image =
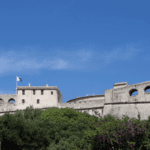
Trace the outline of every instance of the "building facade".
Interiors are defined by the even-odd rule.
[[[138,115],[140,115],[141,119],[141,120],[148,119],[148,116],[150,116],[150,81],[146,81],[148,82],[144,82],[132,85],[128,85],[128,83],[127,82],[123,82],[114,84],[114,88],[112,89],[105,90],[105,94],[103,95],[95,95],[82,97],[78,97],[70,100],[65,103],[62,103],[62,95],[60,91],[57,86],[50,87],[46,83],[46,87],[40,86],[42,87],[37,87],[29,85],[29,86],[21,87],[17,87],[17,94],[11,95],[12,94],[6,95],[0,95],[0,116],[4,115],[6,113],[14,114],[17,110],[22,110],[32,105],[34,109],[35,108],[46,110],[46,109],[54,107],[62,108],[66,108],[66,107],[75,109],[76,111],[79,110],[80,112],[84,112],[84,111],[91,115],[95,115],[95,116],[99,117],[98,115],[94,114],[94,111],[96,111],[101,115],[99,116],[103,118],[105,115],[110,114],[116,117],[121,119],[123,115],[127,115],[129,118],[134,118],[138,119]],[[133,94],[137,92],[137,96]],[[9,102],[14,100],[14,103]]]
[[[57,107],[58,105],[58,103],[62,103],[62,95],[60,91],[57,86],[49,87],[47,83],[46,86],[47,87],[39,87],[31,86],[29,82],[29,86],[21,87],[17,87],[17,94],[11,95],[13,94],[5,95],[0,94],[0,116],[1,116],[6,112],[10,112],[8,113],[13,114],[18,110],[16,109],[21,110],[26,109],[26,107],[32,106],[35,108],[40,108]],[[10,102],[13,101],[14,103]]]

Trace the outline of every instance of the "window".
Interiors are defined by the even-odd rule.
[[[37,105],[39,103],[39,99],[37,99]]]
[[[25,101],[26,100],[22,99],[22,103],[25,103]]]
[[[35,95],[35,90],[33,90],[33,95]]]
[[[148,86],[144,89],[145,93],[149,94],[147,93],[150,93],[150,86]]]
[[[10,103],[15,103],[15,100],[14,99],[10,99],[9,102]]]
[[[53,95],[53,91],[51,91],[51,95]]]
[[[41,90],[41,95],[43,95],[43,90]]]
[[[25,90],[22,90],[22,95],[25,95]]]
[[[129,92],[130,97],[131,96],[135,96],[138,95],[138,90],[136,89],[131,89]]]

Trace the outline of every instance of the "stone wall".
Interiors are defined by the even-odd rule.
[[[85,111],[91,115],[95,115],[92,109],[97,111],[99,112],[102,119],[105,115],[110,114],[121,119],[124,115],[128,115],[130,119],[131,118],[135,118],[138,119],[138,113],[141,117],[141,120],[148,119],[148,117],[150,113],[150,92],[147,91],[150,90],[150,81],[146,81],[148,82],[144,82],[132,85],[128,85],[128,83],[127,82],[123,82],[114,84],[114,88],[112,89],[105,90],[105,94],[103,95],[97,95],[81,97],[78,97],[70,100],[65,103],[62,103],[62,95],[60,91],[57,91],[60,93],[58,94],[55,93],[55,99],[53,99],[54,104],[53,107],[50,102],[49,104],[45,101],[39,104],[32,103],[22,104],[18,105],[18,103],[15,104],[8,104],[7,101],[9,101],[11,97],[12,98],[16,99],[16,103],[18,100],[17,94],[11,95],[0,95],[1,97],[0,98],[5,99],[5,101],[0,101],[0,116],[4,114],[6,111],[6,113],[10,112],[10,114],[11,114],[15,113],[17,109],[22,109],[20,110],[26,109],[26,107],[30,105],[28,104],[33,104],[33,108],[46,109],[54,107],[63,108],[72,108],[81,112]],[[139,93],[137,95],[133,95],[135,91]],[[53,90],[60,90],[57,88],[53,88]],[[52,99],[50,96],[49,99]],[[30,95],[29,92],[28,95]]]

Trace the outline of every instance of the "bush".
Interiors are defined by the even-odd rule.
[[[16,117],[12,115],[7,114],[2,118],[1,119],[0,126],[2,129],[0,132],[2,144],[2,150],[3,150],[3,147],[11,146],[7,143],[14,143],[13,148],[15,149],[22,150],[23,148],[27,149],[30,147],[31,150],[34,149],[39,149],[44,146],[46,148],[52,142],[50,137],[50,133],[51,131],[54,135],[54,129],[53,131],[54,124],[47,121],[39,122],[41,121],[36,121],[32,122],[28,120],[23,119],[23,117]],[[14,146],[15,145],[17,146]]]
[[[33,106],[24,110],[18,111],[14,114],[6,114],[0,117],[0,141],[2,141],[2,150],[6,149],[10,149],[10,144],[12,147],[12,149],[23,150],[30,150],[34,149],[41,150],[74,150],[78,149],[81,150],[85,150],[89,149],[94,150],[115,148],[120,149],[126,149],[139,148],[144,149],[149,148],[150,128],[147,123],[150,122],[150,117],[148,121],[140,121],[140,117],[137,119],[129,119],[127,116],[121,120],[109,115],[99,119],[86,113],[78,112],[71,108],[50,108],[44,111],[40,109],[33,109]],[[9,144],[9,148],[7,147]]]

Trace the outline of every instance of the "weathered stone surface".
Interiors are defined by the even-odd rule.
[[[52,107],[65,108],[67,107],[70,108],[84,112],[85,111],[91,115],[93,115],[94,114],[92,110],[93,109],[99,112],[101,117],[103,117],[108,114],[110,114],[117,117],[121,119],[124,115],[128,115],[130,119],[131,118],[135,118],[138,119],[137,115],[139,114],[141,116],[141,120],[148,119],[148,116],[150,116],[150,92],[148,91],[150,88],[150,81],[146,81],[148,82],[144,82],[132,85],[128,85],[128,83],[127,82],[123,82],[114,84],[114,89],[110,89],[106,90],[104,95],[96,95],[80,97],[75,98],[70,100],[65,103],[62,103],[62,95],[60,91],[57,86],[51,87],[47,85],[45,86],[47,87],[36,87],[32,86],[26,87],[17,87],[17,94],[11,95],[0,95],[0,116],[4,114],[6,112],[15,113],[17,109],[21,110],[25,109],[31,105],[35,108],[41,108],[44,110]],[[14,99],[15,103],[11,104],[10,100]],[[139,92],[134,97],[133,93],[135,92]],[[24,94],[23,96],[23,92],[24,90]],[[42,93],[41,91],[43,91],[43,95]],[[35,95],[34,93],[35,90]]]

